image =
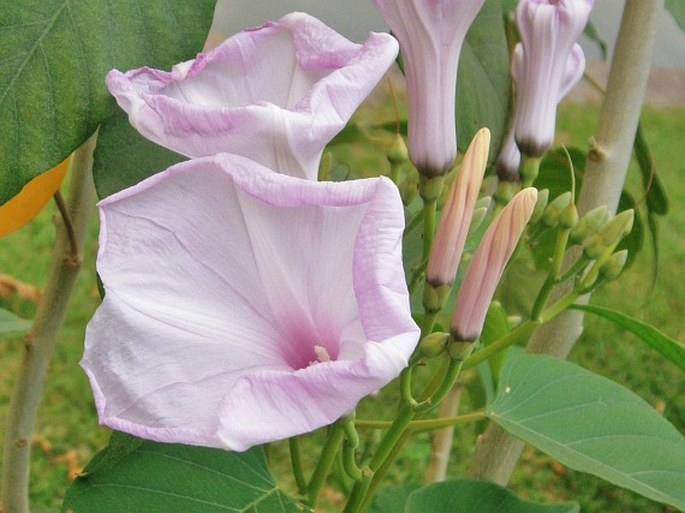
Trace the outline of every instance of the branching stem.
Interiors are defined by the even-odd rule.
[[[25,338],[23,358],[18,371],[9,410],[3,456],[3,473],[1,482],[0,511],[7,513],[29,513],[28,487],[31,444],[39,405],[58,333],[63,322],[80,266],[80,254],[86,237],[87,225],[95,199],[95,192],[92,182],[92,154],[97,136],[93,135],[74,154],[68,200],[63,206],[65,214],[56,218],[56,238],[49,276],[31,328]]]

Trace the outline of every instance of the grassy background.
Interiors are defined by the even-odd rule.
[[[71,308],[57,345],[39,416],[33,453],[31,499],[37,507],[57,511],[71,473],[84,465],[107,440],[108,430],[98,427],[87,379],[76,364],[81,356],[84,327],[99,302],[94,269],[97,229],[94,217],[86,250],[84,269],[80,276]],[[652,257],[649,251],[643,251],[632,268],[617,281],[609,284],[595,294],[594,303],[618,309],[658,326],[669,334],[685,342],[685,295],[682,285],[685,281],[684,252],[680,234],[685,233],[685,189],[680,184],[685,171],[682,143],[676,135],[685,123],[685,110],[648,110],[643,117],[645,130],[671,201],[671,211],[661,224],[660,272],[655,288],[649,288]],[[628,386],[666,415],[681,431],[685,431],[685,381],[679,371],[632,336],[599,319],[587,318],[584,334],[571,355],[571,359],[592,370]],[[607,484],[596,478],[566,469],[530,447],[525,452],[512,481],[514,491],[536,501],[579,500],[585,512],[666,512],[668,508]],[[45,285],[53,238],[52,216],[55,208],[50,204],[34,222],[0,241],[0,272],[41,288]],[[558,138],[560,142],[585,149],[595,126],[598,108],[591,105],[565,105],[560,112]],[[0,340],[0,444],[3,440],[8,401],[21,352],[21,338]],[[428,439],[425,435],[403,453],[388,480],[397,483],[420,480],[428,453]],[[458,431],[451,468],[454,475],[461,474],[471,452],[476,430],[483,426],[468,426]],[[0,301],[0,306],[28,319],[33,315],[36,306],[13,295]],[[394,402],[370,398],[364,407],[375,416],[378,409],[388,408]],[[638,174],[631,170],[628,187],[637,192],[639,184]],[[276,446],[272,456],[278,469],[282,447]],[[337,501],[335,493],[328,489],[332,505]]]

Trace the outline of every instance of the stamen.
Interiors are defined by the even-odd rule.
[[[331,358],[326,348],[322,346],[316,345],[315,344],[314,349],[316,356],[316,360],[319,362],[326,362],[331,361]]]
[[[315,360],[309,362],[309,365],[331,361],[330,355],[325,347],[318,345],[314,345],[314,352],[316,357]]]

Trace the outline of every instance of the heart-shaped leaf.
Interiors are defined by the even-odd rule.
[[[114,112],[115,103],[105,87],[104,77],[111,68],[125,70],[145,65],[166,68],[179,61],[191,58],[201,49],[210,26],[216,0],[148,0],[144,2],[132,0],[23,0],[18,2],[4,2],[0,14],[0,156],[0,205],[14,196],[34,177],[59,163],[91,135],[99,124]]]
[[[630,489],[651,499],[685,509],[685,439],[677,429],[634,393],[614,382],[571,363],[547,356],[526,354],[519,350],[510,350],[507,360],[502,372],[496,397],[488,409],[487,416],[505,430],[540,449],[570,468],[593,474],[619,486]]]
[[[223,513],[227,511],[289,513],[299,513],[304,509],[288,499],[275,485],[265,464],[262,449],[258,447],[242,453],[174,444],[164,444],[141,440],[121,433],[114,433],[110,445],[98,454],[68,489],[61,513]]]

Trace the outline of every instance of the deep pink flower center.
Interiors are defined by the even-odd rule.
[[[328,329],[317,328],[306,322],[298,326],[291,326],[291,329],[286,331],[281,342],[281,351],[286,363],[294,370],[299,370],[319,363],[337,360],[340,347],[335,331]]]

